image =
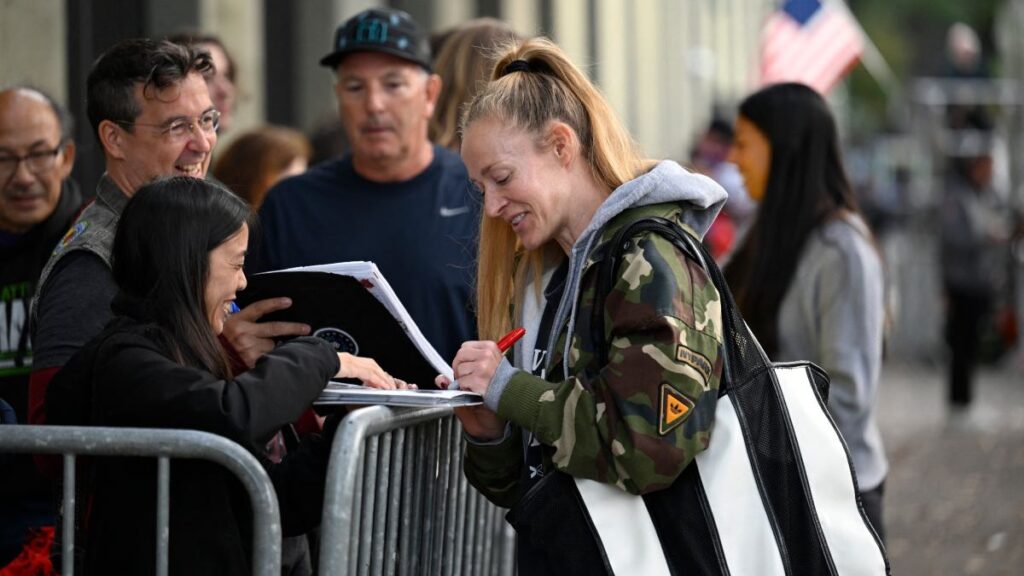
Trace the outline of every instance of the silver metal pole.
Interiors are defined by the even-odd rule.
[[[169,459],[164,456],[158,457],[157,492],[156,561],[156,575],[161,576],[167,576],[168,572],[169,524],[169,480],[170,472]]]
[[[192,458],[208,460],[226,468],[240,479],[252,502],[254,536],[253,553],[253,572],[260,576],[278,576],[280,572],[281,548],[281,528],[277,497],[268,475],[256,458],[238,444],[221,436],[193,430],[60,426],[26,426],[7,426],[0,438],[0,452],[40,454],[63,454],[65,464],[64,513],[72,525],[65,522],[63,552],[65,559],[64,574],[73,574],[74,510],[74,471],[75,455]]]
[[[62,540],[62,554],[63,562],[62,573],[68,576],[73,576],[75,567],[74,548],[74,540],[76,520],[75,483],[76,478],[75,474],[76,458],[72,453],[66,453],[63,458],[64,466],[63,473]]]

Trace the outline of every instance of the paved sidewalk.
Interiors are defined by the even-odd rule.
[[[883,370],[880,413],[881,426],[891,466],[885,493],[885,520],[893,575],[989,575],[1024,576],[1024,375],[1018,370],[986,369],[975,380],[975,400],[964,413],[951,413],[945,404],[946,390],[945,374],[939,367],[888,366]]]

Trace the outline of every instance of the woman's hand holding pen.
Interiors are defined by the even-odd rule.
[[[382,369],[376,361],[371,358],[358,357],[347,353],[338,353],[340,367],[335,377],[340,378],[356,378],[363,382],[366,386],[383,389],[415,389],[416,386],[393,377]]]
[[[453,371],[461,389],[485,395],[488,387],[506,351],[510,349],[525,333],[524,328],[516,328],[500,339],[497,343],[489,341],[470,341],[463,343],[453,362]],[[439,376],[437,382],[439,386],[447,380]]]
[[[497,343],[489,341],[471,341],[463,343],[453,362],[453,372],[461,389],[485,395],[504,353],[526,332],[520,328],[509,333]],[[467,433],[476,438],[485,440],[499,438],[504,435],[506,421],[483,405],[463,408],[455,408],[455,412]],[[441,388],[448,388],[451,384],[445,376],[439,375],[434,382]]]
[[[469,341],[463,343],[452,364],[453,372],[461,390],[471,391],[484,396],[502,358],[502,352],[493,341]]]
[[[501,360],[502,354],[496,344],[490,341],[472,341],[463,343],[453,362],[453,372],[459,384],[460,389],[484,394]],[[478,440],[490,440],[500,438],[504,435],[506,421],[485,406],[479,405],[469,407],[455,408],[454,412],[459,419],[466,433]],[[446,389],[452,384],[444,375],[438,375],[434,381],[439,388]]]

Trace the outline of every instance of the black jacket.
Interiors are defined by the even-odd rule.
[[[0,341],[0,398],[12,407],[18,423],[28,423],[29,407],[29,380],[33,359],[33,348],[28,321],[31,302],[39,276],[58,242],[65,233],[81,207],[82,199],[78,186],[73,180],[67,179],[62,183],[61,196],[55,209],[48,218],[8,244],[0,242],[0,334],[4,334]],[[22,549],[23,533],[14,537],[13,522],[23,522],[26,527],[52,523],[53,509],[49,504],[52,486],[36,472],[30,455],[8,455],[0,455],[0,525],[11,530],[12,540],[0,542],[0,566],[6,565]]]
[[[138,309],[119,296],[113,304],[119,314],[104,331],[73,357],[51,382],[46,396],[48,419],[53,424],[194,429],[218,434],[241,444],[263,462],[278,492],[284,535],[300,534],[314,527],[320,520],[329,443],[320,437],[303,442],[299,450],[289,453],[280,464],[271,464],[262,457],[262,447],[277,430],[300,417],[339,368],[337,356],[329,344],[317,338],[297,338],[266,354],[254,368],[229,381],[177,363],[155,337],[156,326],[138,317]],[[252,516],[246,492],[239,481],[228,471],[215,464],[197,460],[172,460],[170,476],[170,534],[169,567],[171,574],[247,574],[251,572]],[[87,526],[85,561],[88,574],[152,574],[155,564],[156,462],[155,458],[95,458],[91,472],[92,500]]]

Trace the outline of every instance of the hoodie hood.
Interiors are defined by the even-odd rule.
[[[574,328],[581,276],[588,256],[603,228],[609,221],[628,209],[656,204],[681,203],[687,205],[680,219],[695,231],[700,239],[704,236],[728,198],[727,192],[709,177],[689,172],[673,161],[661,161],[652,170],[618,187],[600,206],[588,226],[574,244],[569,255],[570,264],[566,286],[552,325],[552,333],[547,335],[550,346],[554,344],[558,329],[568,315],[568,328],[570,335]],[[564,357],[568,357],[571,339],[566,339]],[[569,378],[568,369],[569,363],[565,363],[565,378]]]
[[[573,248],[574,253],[579,249],[589,252],[594,236],[613,218],[629,208],[658,204],[683,202],[689,205],[683,216],[683,221],[702,238],[726,202],[728,195],[722,187],[709,177],[687,171],[674,161],[661,161],[650,171],[618,187],[600,206],[587,227],[577,240]]]

